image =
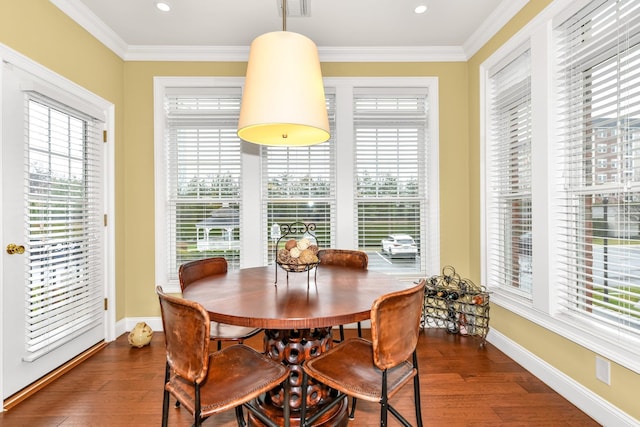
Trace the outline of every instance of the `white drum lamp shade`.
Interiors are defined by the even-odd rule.
[[[298,33],[283,31],[277,31],[264,34],[254,39],[251,45],[238,125],[238,136],[245,141],[265,145],[298,146],[313,145],[327,141],[330,135],[324,90],[318,53],[316,46],[310,39]]]

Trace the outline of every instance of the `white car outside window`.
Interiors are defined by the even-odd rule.
[[[391,234],[382,240],[382,252],[387,254],[391,257],[398,256],[416,257],[417,253],[417,246],[414,240],[410,235],[404,234]]]

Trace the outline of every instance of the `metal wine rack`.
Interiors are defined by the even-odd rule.
[[[427,327],[444,328],[451,333],[481,338],[480,346],[484,346],[489,329],[489,294],[484,287],[476,285],[468,279],[461,279],[452,266],[444,266],[441,275],[435,275],[428,279],[425,286],[425,295],[421,325],[423,329]]]

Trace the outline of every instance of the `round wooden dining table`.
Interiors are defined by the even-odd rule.
[[[406,289],[413,286],[413,282],[403,282],[392,276],[375,271],[319,264],[316,271],[300,273],[296,272],[276,271],[277,265],[242,269],[222,274],[212,275],[194,282],[184,290],[183,297],[201,304],[207,311],[211,320],[234,325],[263,328],[264,332],[264,351],[272,358],[288,366],[290,370],[290,388],[291,426],[299,425],[300,420],[296,419],[301,403],[302,365],[305,359],[314,357],[333,347],[332,327],[370,319],[370,308],[377,298],[387,293]],[[268,417],[283,424],[282,415],[283,396],[281,392],[270,394],[259,400],[258,405]],[[331,390],[320,384],[309,385],[307,403],[312,414],[314,407],[324,405],[333,398]],[[316,424],[323,426],[347,426],[347,406],[346,399],[342,405],[338,405]],[[256,419],[250,419],[251,425],[263,425]]]

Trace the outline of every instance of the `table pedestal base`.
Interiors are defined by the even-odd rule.
[[[317,421],[313,426],[316,427],[347,427],[348,424],[347,401],[346,397],[342,404],[338,404]],[[284,422],[282,409],[271,405],[266,404],[260,400],[255,403],[266,416],[278,423],[279,426],[284,426]],[[290,427],[299,427],[301,423],[299,411],[292,411],[290,418]],[[248,426],[255,427],[266,427],[263,423],[254,417],[253,414],[249,413]],[[306,415],[312,415],[314,411],[311,412]]]
[[[324,328],[289,330],[277,330],[269,329],[265,330],[264,344],[265,354],[288,367],[290,371],[290,396],[291,426],[300,426],[300,421],[299,417],[301,405],[302,379],[302,367],[304,360],[316,357],[331,348],[333,344],[330,327]],[[334,394],[331,389],[321,384],[310,381],[307,388],[307,402],[308,414],[313,414],[317,408],[333,400]],[[277,390],[268,394],[256,402],[257,405],[265,415],[283,425],[282,406],[283,390]],[[343,403],[335,406],[317,422],[314,426],[339,427],[346,426],[348,422],[347,401],[345,398]],[[251,426],[264,426],[260,421],[250,416],[249,421]]]

